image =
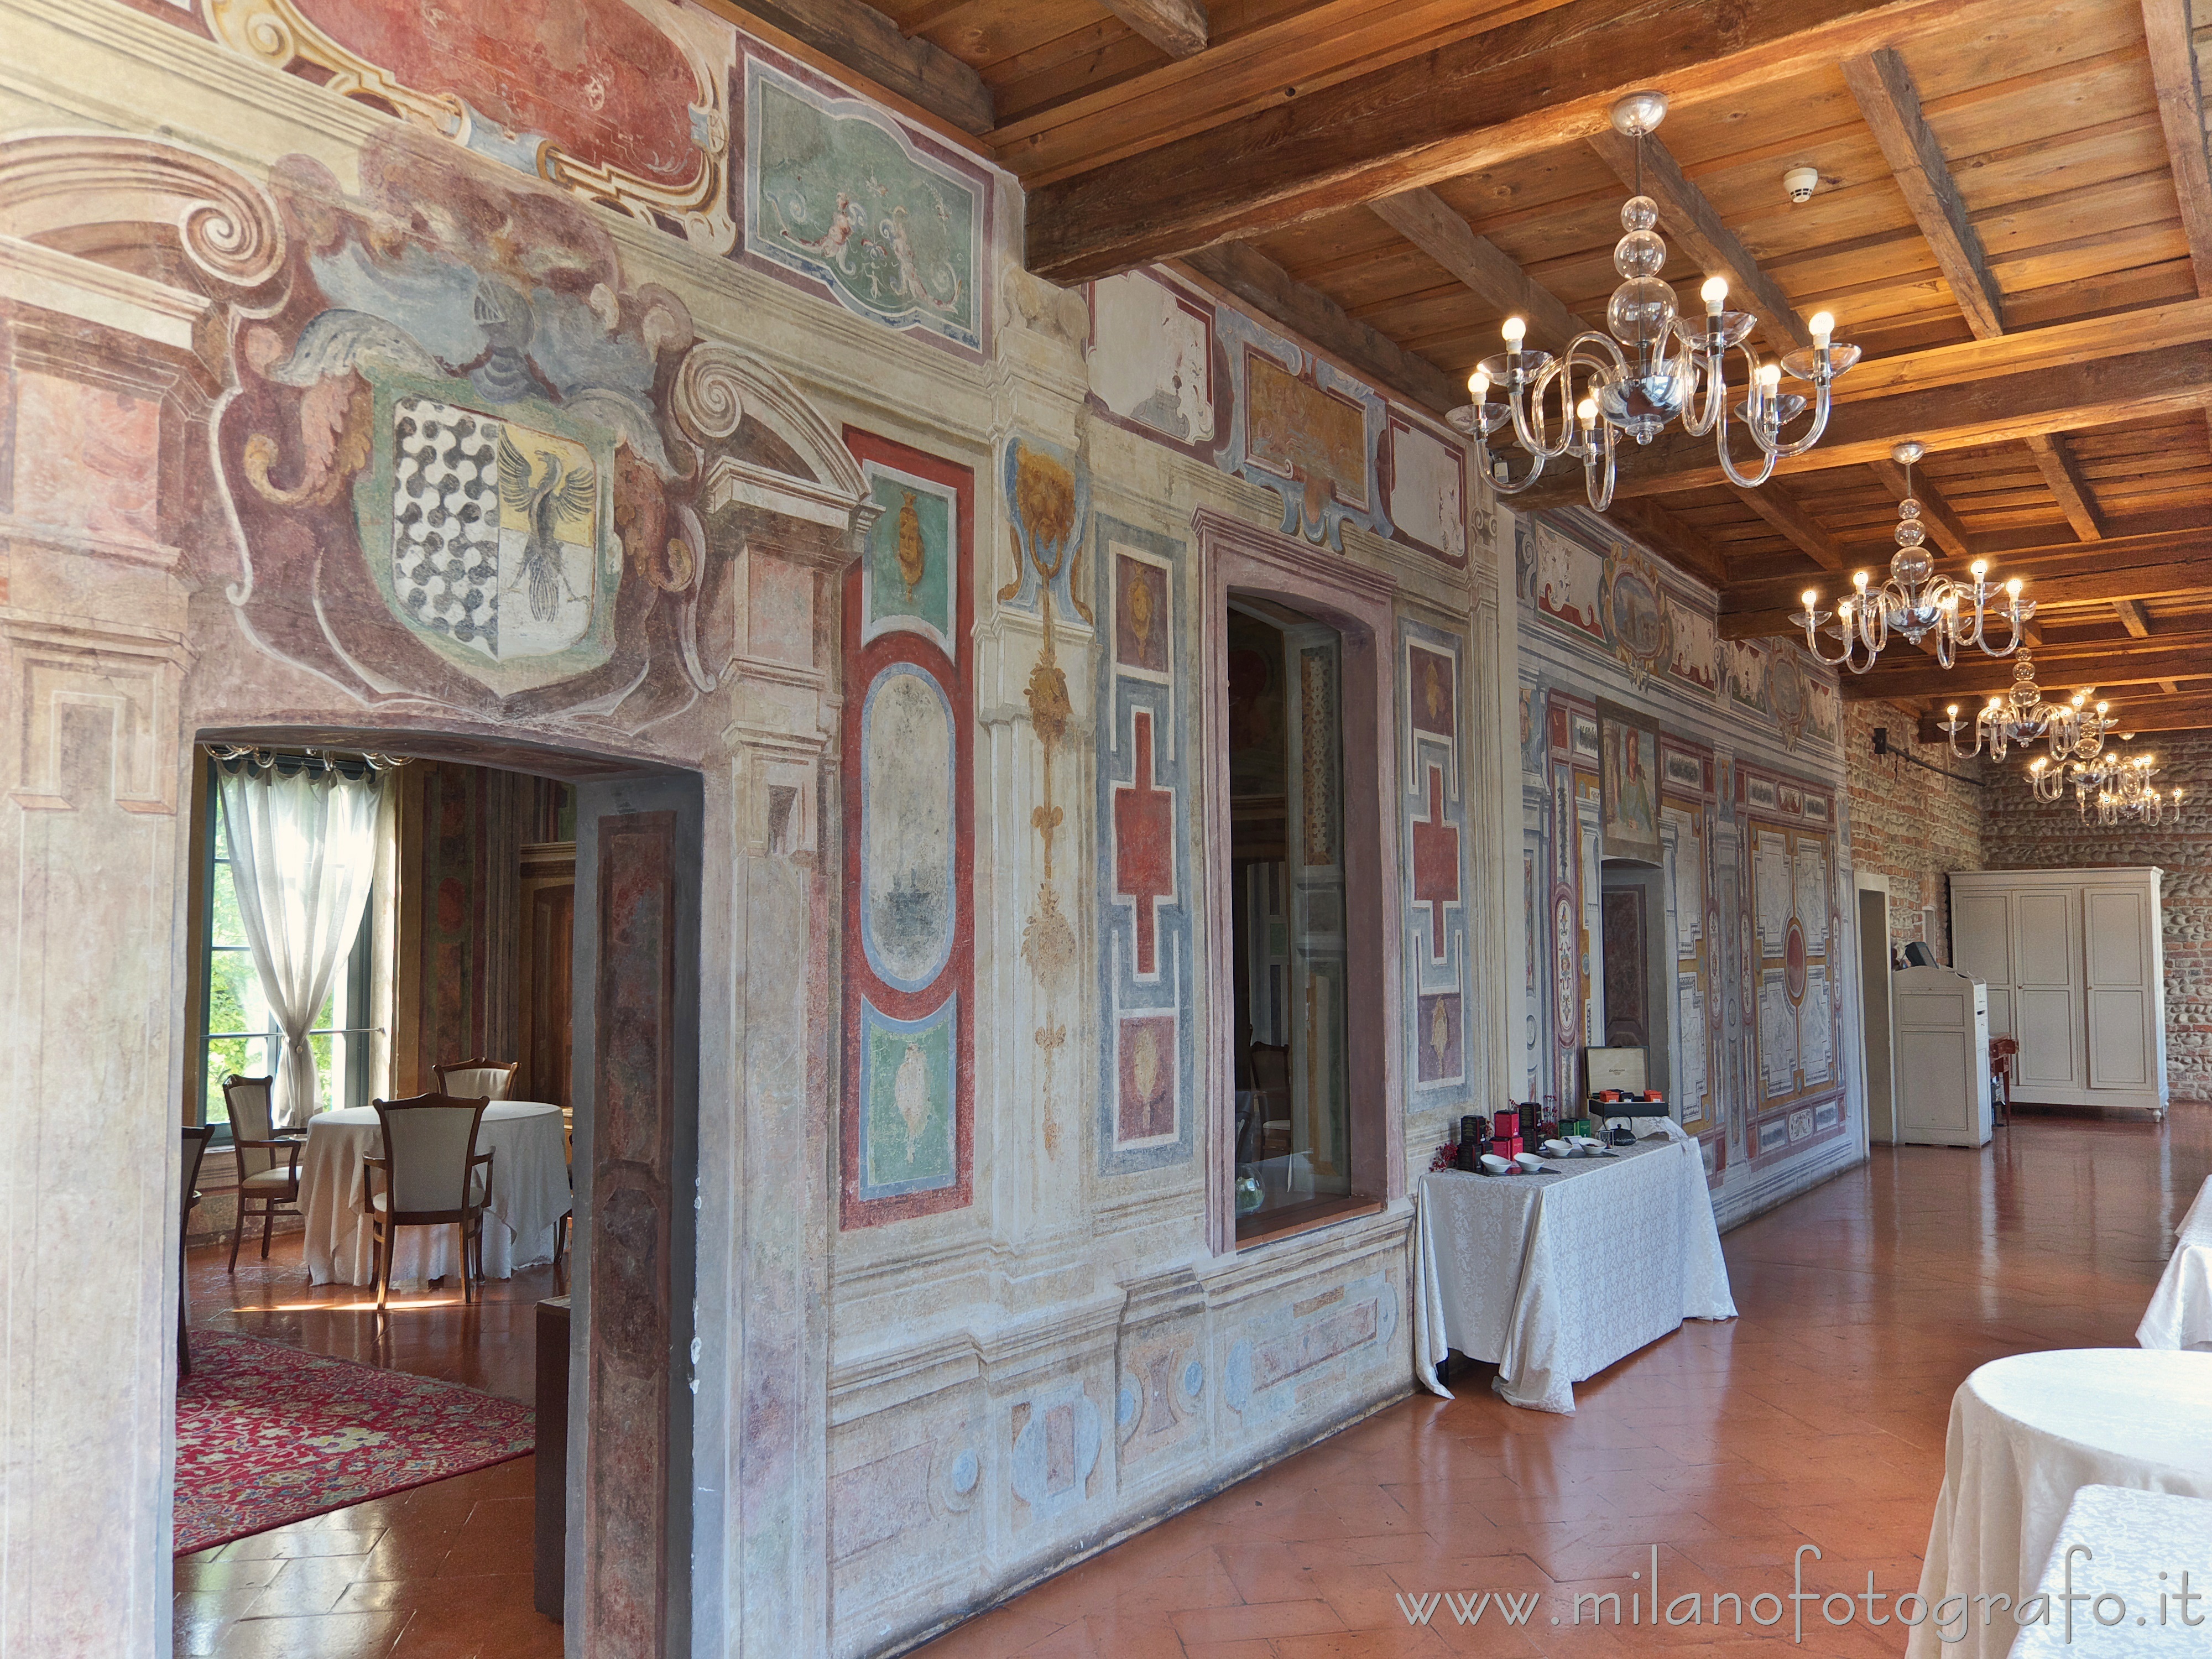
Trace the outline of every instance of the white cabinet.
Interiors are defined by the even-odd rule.
[[[1905,969],[1892,975],[1892,1000],[1897,1079],[1896,1137],[1900,1142],[1979,1147],[1991,1138],[1991,1103],[1988,1056],[1990,1020],[1987,988],[1966,974],[1937,966]]]
[[[2014,1067],[2014,1096],[2023,1103],[2163,1110],[2166,1095],[2160,868],[2138,867],[1955,872],[1951,875],[1954,956],[1959,967],[1988,984],[1991,1035],[2014,1036],[2021,1046]]]

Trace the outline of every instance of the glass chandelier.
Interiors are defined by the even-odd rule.
[[[1668,253],[1656,229],[1658,204],[1642,192],[1643,139],[1659,126],[1669,106],[1661,92],[1639,92],[1620,100],[1611,112],[1614,129],[1637,141],[1637,192],[1624,206],[1613,260],[1621,281],[1607,306],[1607,329],[1577,334],[1560,357],[1524,347],[1526,320],[1510,315],[1502,326],[1506,351],[1482,361],[1468,381],[1473,401],[1446,416],[1454,428],[1474,439],[1486,475],[1502,495],[1515,495],[1536,483],[1547,461],[1563,457],[1581,462],[1589,506],[1601,513],[1613,500],[1617,444],[1625,436],[1647,445],[1674,420],[1694,437],[1714,433],[1720,465],[1729,479],[1747,488],[1765,483],[1778,461],[1804,453],[1820,440],[1830,414],[1832,381],[1859,361],[1859,348],[1832,342],[1833,318],[1823,311],[1808,319],[1813,343],[1764,363],[1745,342],[1759,319],[1751,313],[1724,310],[1729,283],[1717,275],[1703,283],[1703,319],[1682,319],[1674,289],[1660,277]],[[1510,423],[1514,444],[1529,460],[1518,480],[1492,464],[1488,439]],[[1758,454],[1750,471],[1740,469],[1729,447],[1731,417],[1748,432]],[[1731,351],[1741,353],[1744,389],[1732,395],[1726,374]],[[1780,389],[1784,372],[1811,387],[1812,398]],[[1784,431],[1810,409],[1810,422],[1791,438]]]
[[[1968,729],[1956,702],[1947,706],[1947,720],[1940,723],[1954,755],[1963,759],[1980,753],[1985,744],[1994,759],[2003,761],[2009,747],[2028,748],[2039,739],[2046,740],[2053,763],[2090,759],[2100,750],[2105,735],[2118,723],[2107,701],[2091,702],[2095,688],[2083,688],[2065,702],[2047,702],[2036,682],[2032,654],[2021,652],[2014,668],[2014,683],[2008,692],[1992,696],[1973,719],[1974,746],[1969,750],[1960,747],[1960,734]]]
[[[1911,492],[1911,468],[1925,454],[1924,445],[1910,440],[1893,446],[1891,456],[1905,469],[1906,495],[1900,501],[1888,579],[1878,588],[1869,588],[1867,571],[1854,574],[1854,591],[1831,612],[1820,609],[1819,592],[1808,588],[1802,596],[1803,609],[1790,619],[1805,629],[1808,651],[1819,660],[1863,674],[1871,668],[1893,630],[1917,647],[1932,632],[1937,661],[1948,670],[1959,650],[1977,647],[1993,659],[2010,656],[2021,645],[2024,626],[2035,615],[2035,602],[2021,600],[2022,581],[2016,576],[1995,591],[1988,584],[1986,562],[1977,558],[1971,566],[1971,585],[1933,574],[1933,561],[1926,550],[1921,504]],[[1990,642],[1990,603],[2001,592],[2003,600],[1996,615],[2009,625],[2009,637],[2001,648]],[[1825,653],[1819,640],[1823,629],[1844,648],[1833,657]]]
[[[2159,770],[2154,756],[2145,752],[2130,757],[2108,751],[2088,760],[2069,759],[2054,763],[2040,756],[2028,766],[2028,781],[2038,799],[2053,802],[2062,799],[2067,787],[2074,789],[2079,817],[2090,822],[2092,801],[2095,805],[2097,823],[2108,828],[2129,822],[2155,827],[2170,817],[2178,821],[2185,792],[2179,786],[2163,792],[2152,783]]]

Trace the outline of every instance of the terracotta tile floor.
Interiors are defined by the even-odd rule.
[[[525,1457],[178,1559],[175,1567],[175,1653],[232,1659],[560,1659],[562,1627],[533,1610],[532,1577],[535,1458]],[[522,1270],[508,1281],[491,1280],[479,1305],[463,1309],[458,1284],[394,1295],[390,1337],[376,1341],[370,1300],[356,1286],[308,1287],[297,1233],[276,1237],[266,1263],[249,1237],[234,1277],[225,1270],[228,1244],[191,1250],[187,1266],[191,1325],[256,1336],[319,1352],[449,1380],[527,1402],[534,1390],[534,1304],[559,1291],[550,1267]]]
[[[1552,1627],[1577,1594],[1635,1591],[1656,1547],[1662,1594],[1786,1592],[1796,1547],[1818,1544],[1808,1585],[1893,1595],[1912,1588],[1937,1486],[1949,1396],[1967,1371],[1992,1357],[2045,1347],[2128,1345],[2177,1224],[2212,1164],[2212,1106],[2178,1106],[2166,1126],[2026,1115],[1985,1152],[1877,1148],[1871,1163],[1726,1236],[1740,1321],[1688,1327],[1582,1386],[1571,1419],[1520,1411],[1494,1399],[1479,1367],[1455,1374],[1458,1401],[1408,1400],[967,1623],[923,1650],[933,1659],[1354,1659],[1370,1655],[1620,1655],[1656,1648],[1842,1656],[1899,1653],[1898,1630],[1811,1626],[1801,1648],[1778,1626]],[[525,1459],[246,1540],[177,1563],[178,1653],[249,1659],[491,1659],[560,1654],[559,1630],[530,1607],[531,1460]],[[386,1351],[374,1348],[357,1291],[306,1289],[295,1235],[265,1265],[243,1255],[234,1285],[217,1249],[191,1253],[193,1322],[529,1397],[532,1306],[554,1291],[549,1269],[493,1285],[486,1305],[464,1314],[453,1296],[411,1297]],[[1395,1597],[1447,1591],[1540,1595],[1528,1624],[1510,1627],[1489,1607],[1469,1626],[1435,1603],[1427,1626],[1409,1626]]]
[[[1808,1543],[1807,1588],[1895,1595],[1913,1589],[1941,1475],[1949,1398],[1969,1370],[2002,1354],[2044,1348],[2128,1345],[2180,1219],[2212,1165],[2212,1105],[2181,1105],[2164,1126],[2026,1114],[1985,1152],[1877,1148],[1869,1164],[1730,1232],[1724,1240],[1741,1319],[1727,1325],[1692,1324],[1577,1389],[1577,1414],[1562,1418],[1509,1407],[1488,1391],[1489,1369],[1462,1365],[1450,1402],[1419,1395],[956,1628],[921,1651],[931,1659],[1356,1659],[1377,1655],[1614,1655],[1658,1650],[1894,1656],[1904,1648],[1898,1626],[1827,1627],[1810,1603],[1803,1645],[1791,1644],[1791,1625],[1613,1627],[1571,1623],[1576,1594],[1640,1591],[1656,1547],[1662,1595],[1789,1593],[1794,1552]],[[1442,1592],[1538,1594],[1526,1625],[1509,1626],[1493,1606],[1465,1626],[1441,1602],[1424,1626],[1410,1625],[1397,1597]]]

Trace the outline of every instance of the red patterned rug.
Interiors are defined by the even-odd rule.
[[[526,1406],[456,1384],[324,1357],[254,1339],[197,1329],[191,1332],[192,1372],[179,1382],[173,1549],[180,1555],[528,1454],[534,1448],[534,1413]]]

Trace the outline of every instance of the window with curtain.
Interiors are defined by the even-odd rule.
[[[200,1081],[203,1121],[227,1122],[222,1079],[231,1074],[277,1077],[278,1121],[296,1126],[317,1111],[367,1103],[372,1091],[371,1058],[377,1024],[371,996],[371,934],[379,836],[388,833],[378,778],[364,763],[283,756],[210,763],[206,843]],[[299,1064],[283,1012],[291,1010],[307,1065]]]

